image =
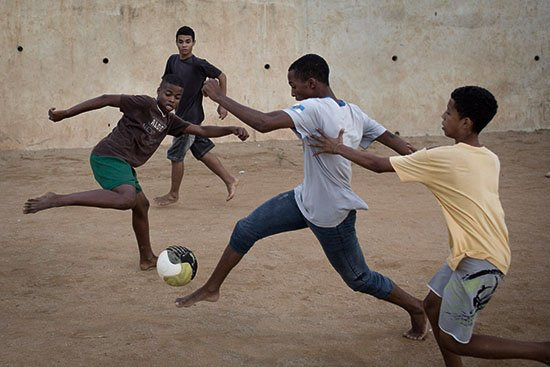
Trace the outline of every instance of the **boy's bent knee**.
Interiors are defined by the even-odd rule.
[[[135,196],[134,198],[128,197],[121,197],[119,201],[116,205],[117,206],[116,209],[123,210],[127,210],[132,209],[136,207],[136,201],[137,203]]]
[[[450,335],[440,330],[438,341],[441,347],[455,354],[460,355],[464,355],[467,348],[468,350],[468,344],[460,343],[456,340]]]
[[[254,231],[252,223],[248,222],[246,217],[238,221],[235,225],[234,229],[231,236],[229,245],[233,250],[242,255],[246,254],[254,244],[259,238],[259,234]]]
[[[394,287],[394,283],[388,278],[376,272],[367,271],[354,278],[344,278],[344,280],[349,287],[354,291],[371,295],[379,299],[386,299],[391,293]]]

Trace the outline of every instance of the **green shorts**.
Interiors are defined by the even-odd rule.
[[[95,179],[103,189],[111,190],[121,185],[126,184],[134,186],[137,193],[142,192],[142,189],[137,179],[137,175],[133,167],[132,167],[125,161],[119,158],[111,156],[100,156],[91,154],[90,159],[90,163]]]

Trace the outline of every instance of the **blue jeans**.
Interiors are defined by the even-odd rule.
[[[381,274],[370,270],[366,263],[355,232],[356,211],[352,210],[344,221],[335,227],[325,228],[319,227],[310,222],[303,216],[296,203],[293,190],[278,195],[262,204],[246,217],[238,221],[232,233],[229,246],[241,255],[245,255],[258,240],[275,234],[302,229],[309,227],[320,243],[330,263],[349,287],[355,291],[369,294],[380,299],[386,299],[395,287],[393,281]]]

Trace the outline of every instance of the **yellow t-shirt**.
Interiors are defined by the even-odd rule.
[[[422,182],[434,195],[442,208],[448,229],[451,253],[448,259],[449,265],[454,271],[464,257],[487,260],[504,273],[508,270],[511,259],[508,233],[498,192],[500,165],[498,157],[485,147],[476,147],[462,143],[454,145],[421,150],[407,156],[393,156],[389,160],[402,182]]]

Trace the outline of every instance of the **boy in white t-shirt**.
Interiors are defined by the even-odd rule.
[[[492,359],[530,359],[550,364],[550,343],[525,342],[477,334],[472,334],[477,314],[489,301],[510,266],[509,238],[498,193],[500,164],[497,156],[479,143],[478,135],[496,114],[497,102],[490,92],[480,87],[468,86],[455,89],[452,94],[442,118],[442,128],[446,136],[455,140],[455,145],[421,150],[410,155],[385,158],[359,151],[348,145],[343,137],[344,131],[340,131],[337,138],[329,138],[337,134],[321,130],[311,136],[310,147],[319,149],[314,156],[324,153],[339,155],[375,172],[396,172],[402,182],[422,182],[434,195],[442,208],[448,228],[451,255],[427,285],[431,289],[424,301],[424,306],[446,365],[450,367],[462,366],[461,355]]]
[[[366,203],[351,190],[351,163],[342,157],[325,155],[316,158],[306,142],[307,136],[322,128],[335,135],[342,127],[346,129],[345,142],[350,145],[367,147],[372,141],[377,140],[401,154],[408,154],[412,152],[411,146],[388,131],[358,108],[336,98],[328,84],[329,68],[325,60],[319,56],[309,54],[295,61],[289,68],[288,77],[292,95],[299,103],[284,110],[265,113],[244,106],[225,96],[216,81],[206,81],[203,92],[249,126],[260,132],[266,132],[286,128],[291,128],[304,143],[304,182],[294,189],[276,196],[263,204],[237,223],[230,240],[216,268],[206,284],[191,294],[175,301],[178,307],[188,307],[200,301],[217,301],[219,297],[219,288],[231,270],[258,240],[279,233],[308,228],[315,234],[331,264],[351,289],[369,294],[402,307],[409,313],[413,327],[402,335],[415,340],[424,339],[428,323],[420,300],[407,293],[396,285],[391,279],[368,268],[355,233],[356,210],[367,209]]]

